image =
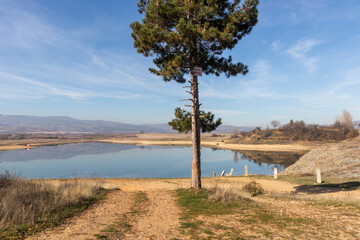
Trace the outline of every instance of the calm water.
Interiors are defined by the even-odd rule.
[[[136,178],[176,178],[191,177],[191,170],[192,148],[188,147],[137,146],[102,143],[83,143],[41,147],[29,150],[20,150],[0,152],[0,171],[7,169],[11,170],[14,169],[25,178],[67,178],[76,176],[85,177]],[[207,148],[202,148],[201,152],[202,164],[202,176],[206,177],[211,176],[214,170],[219,175],[223,169],[228,173],[234,167],[234,175],[240,175],[244,174],[244,166],[248,165],[249,173],[271,175],[274,167],[277,167],[280,171],[297,160],[301,155],[289,153],[285,154],[276,153],[246,152],[236,152],[225,150],[218,150]]]

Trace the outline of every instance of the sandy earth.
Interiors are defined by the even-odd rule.
[[[44,232],[28,238],[30,240],[43,240],[72,239],[81,240],[92,239],[96,239],[93,235],[98,233],[109,225],[113,223],[120,215],[128,211],[131,205],[131,200],[130,193],[118,190],[110,193],[105,200],[103,200],[89,208],[78,216],[68,220],[63,224],[53,229],[47,230]]]
[[[170,238],[182,238],[178,231],[180,212],[174,200],[175,199],[174,192],[170,191],[159,190],[157,191],[150,191],[146,192],[149,202],[147,205],[145,214],[142,214],[134,226],[131,232],[125,235],[125,239],[157,239],[166,240]]]
[[[124,237],[113,239],[169,239],[173,238],[182,239],[190,239],[189,236],[180,234],[180,222],[181,212],[176,204],[175,189],[182,187],[189,187],[190,179],[104,179],[105,185],[122,189],[111,192],[106,199],[101,201],[74,218],[67,220],[64,224],[27,239],[96,239],[93,234],[100,234],[102,230],[114,223],[123,214],[129,211],[132,205],[131,198],[132,194],[142,190],[149,200],[143,206],[144,211],[138,216],[132,219],[131,226],[131,231],[125,233]],[[355,211],[351,216],[338,211],[331,211],[332,205],[320,209],[304,201],[292,201],[264,197],[255,199],[269,210],[285,216],[289,215],[309,218],[316,223],[313,228],[300,236],[310,239],[316,239],[316,231],[330,224],[333,229],[330,233],[327,227],[322,233],[330,235],[329,239],[337,239],[330,236],[337,236],[341,239],[356,239],[360,237],[359,210]],[[198,217],[205,225],[222,223],[242,230],[243,234],[255,232],[239,222],[244,216],[240,214],[235,214],[230,216],[218,216],[209,218],[202,216]],[[298,185],[292,183],[275,180],[261,179],[256,179],[267,192],[288,193],[297,191]],[[240,188],[254,178],[248,177],[235,177],[227,178],[203,178],[203,186],[209,188],[215,185],[229,185]],[[311,194],[317,197],[334,198],[343,197],[360,201],[360,190],[343,192],[339,190],[334,192],[321,192],[314,194],[314,190],[310,193],[303,192],[299,193],[303,195]],[[262,226],[255,225],[253,229],[275,231],[270,225]],[[288,239],[291,235],[283,233],[279,239]],[[258,239],[267,239],[262,237]]]

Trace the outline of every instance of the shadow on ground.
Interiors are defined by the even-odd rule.
[[[330,184],[312,185],[314,186],[308,185],[302,185],[295,187],[295,192],[298,193],[317,194],[326,193],[330,193],[346,191],[350,191],[358,189],[360,189],[360,182],[358,181],[351,181],[353,182],[349,182],[334,184]]]

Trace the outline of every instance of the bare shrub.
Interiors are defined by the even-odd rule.
[[[262,195],[264,193],[264,189],[262,188],[261,184],[257,182],[254,179],[252,182],[251,180],[248,184],[244,185],[243,190],[249,193],[254,197],[255,196]]]
[[[276,128],[275,129],[281,125],[280,121],[276,120],[274,120],[270,122],[270,126],[271,125],[274,127],[272,128]]]
[[[220,188],[217,184],[215,186],[209,189],[210,193],[209,200],[214,202],[218,201],[229,202],[237,202],[250,201],[247,197],[246,193],[245,193],[239,189],[233,187],[229,185],[221,186]]]
[[[2,173],[0,173],[0,189],[3,188],[7,187],[14,183],[17,179],[18,180],[20,175],[16,174],[16,172],[14,171],[6,170]]]
[[[234,128],[231,135],[231,138],[237,138],[239,133],[238,132],[237,128]]]

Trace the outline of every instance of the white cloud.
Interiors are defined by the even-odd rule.
[[[309,57],[311,58],[307,58],[304,60],[304,64],[305,66],[309,71],[311,73],[315,71],[317,67],[318,61],[319,59],[316,57]]]
[[[280,46],[280,42],[278,41],[273,41],[271,44],[271,48],[274,52],[275,51],[279,50]]]
[[[316,39],[303,39],[299,41],[298,41],[295,45],[291,46],[286,52],[295,58],[304,58],[306,57],[308,52],[311,51],[312,48],[321,43],[321,41]]]
[[[108,67],[103,60],[99,57],[95,55],[93,55],[92,58],[93,63],[98,66],[99,66],[104,69],[108,69]]]
[[[308,69],[309,72],[313,72],[316,70],[318,61],[320,59],[317,57],[313,57],[309,56],[309,52],[316,46],[322,43],[320,42],[322,41],[315,39],[302,39],[288,49],[286,52],[287,53],[295,59],[302,61],[304,66]]]
[[[298,22],[297,14],[295,12],[291,12],[291,18],[293,22]]]
[[[348,106],[353,106],[360,105],[360,100],[358,96],[358,90],[357,90],[360,85],[360,66],[338,74],[342,77],[336,77],[332,84],[329,83],[327,87],[323,87],[319,90],[311,93],[301,95],[296,97],[302,104],[309,106],[318,108],[331,107],[348,108]]]
[[[281,74],[276,73],[270,63],[270,62],[264,59],[258,59],[253,65],[245,80],[242,76],[239,77],[244,79],[241,81],[234,80],[228,84],[219,85],[218,82],[211,85],[211,81],[205,82],[201,82],[200,87],[200,93],[201,97],[209,98],[230,99],[259,98],[266,98],[277,99],[285,97],[279,94],[278,94],[276,89],[273,88],[274,84],[281,81],[286,81],[287,77]]]
[[[247,112],[232,110],[216,109],[207,109],[204,111],[209,111],[215,114],[219,114],[227,116],[238,115],[248,114],[247,113]]]

